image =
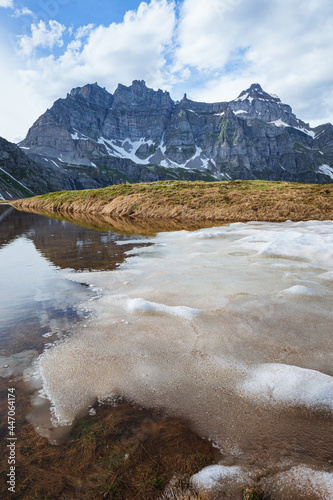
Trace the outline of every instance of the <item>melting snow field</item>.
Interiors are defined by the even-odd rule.
[[[159,407],[174,415],[186,418],[199,434],[213,441],[221,451],[221,463],[192,477],[196,485],[210,492],[237,496],[238,488],[269,469],[274,474],[265,480],[267,491],[275,498],[331,498],[333,434],[332,430],[333,396],[333,308],[333,222],[240,223],[192,232],[159,233],[150,247],[136,249],[116,271],[65,275],[102,290],[102,297],[85,305],[91,310],[91,318],[69,339],[47,350],[40,358],[39,367],[45,394],[52,401],[54,417],[59,423],[68,423],[99,398],[121,395],[142,405]]]

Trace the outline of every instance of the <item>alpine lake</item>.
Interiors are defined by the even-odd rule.
[[[219,224],[141,220],[91,216],[53,217],[19,211],[4,203],[0,207],[0,305],[1,435],[2,439],[1,488],[2,499],[8,496],[8,437],[16,437],[13,449],[15,491],[10,498],[88,498],[161,498],[166,487],[172,479],[180,492],[191,488],[189,478],[206,467],[218,464],[222,467],[208,478],[199,475],[194,483],[207,496],[190,496],[185,498],[314,498],[331,498],[333,433],[332,334],[333,257],[332,222]]]

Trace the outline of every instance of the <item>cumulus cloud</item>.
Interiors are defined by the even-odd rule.
[[[83,38],[87,36],[91,33],[95,26],[93,23],[78,28],[75,34],[75,38],[78,39],[79,39]]]
[[[246,16],[239,16],[238,6],[246,0],[237,0],[238,7],[230,5],[230,0],[206,0],[203,2],[200,0],[184,0],[181,10],[177,37],[178,39],[178,48],[176,52],[176,60],[177,68],[186,65],[194,66],[201,70],[210,69],[208,70],[220,69],[225,65],[236,48],[246,44],[243,30],[247,20]],[[237,41],[235,48],[235,40]]]
[[[308,2],[283,0],[205,0],[184,0],[181,10],[178,32],[178,47],[176,53],[175,68],[192,67],[199,71],[208,73],[204,88],[194,89],[195,98],[201,92],[201,99],[218,100],[230,98],[254,81],[259,81],[269,90],[279,94],[284,101],[292,104],[301,118],[316,121],[328,119],[333,116],[333,104],[332,100],[333,76],[332,66],[329,62],[332,56],[333,32],[330,28],[333,20],[332,4],[330,0],[308,0]]]
[[[63,46],[63,33],[67,30],[65,26],[54,20],[50,20],[47,25],[42,19],[38,24],[31,24],[31,36],[25,35],[21,35],[19,44],[21,56],[29,56],[39,47],[52,49],[56,46],[61,47]]]
[[[0,9],[1,7],[4,8],[14,8],[13,1],[14,0],[0,0]]]
[[[14,9],[14,13],[10,16],[16,18],[24,16],[30,16],[35,17],[34,13],[29,9],[27,7],[15,8],[15,6],[13,0],[0,0],[0,8],[7,8]]]
[[[49,95],[60,96],[74,86],[96,81],[111,90],[119,83],[130,84],[133,79],[144,79],[152,86],[162,85],[167,63],[166,58],[173,37],[176,21],[174,2],[166,0],[152,0],[149,4],[142,2],[136,11],[127,12],[122,23],[113,23],[108,26],[94,26],[90,24],[77,30],[61,55],[57,59],[52,55],[41,58],[32,57],[28,59],[27,68],[19,72],[20,77],[26,86],[35,88],[41,96],[46,90]],[[50,21],[48,28],[43,22],[39,23],[38,27],[34,26],[31,37],[22,37],[20,41],[21,52],[31,55],[37,46],[50,47],[54,45],[63,43],[62,37],[65,27],[54,21]]]
[[[28,16],[35,17],[35,15],[31,10],[26,7],[23,7],[19,9],[15,9],[14,14],[13,12],[12,17],[16,17],[16,18],[24,16]]]
[[[17,70],[15,57],[11,50],[11,46],[8,41],[6,47],[6,41],[2,36],[0,39],[0,72],[1,76],[0,85],[0,90],[3,97],[0,104],[1,113],[0,114],[0,136],[12,141],[17,142],[23,139],[29,127],[36,118],[46,109],[45,105],[50,103],[42,102],[30,95],[29,91],[22,84],[17,76]]]

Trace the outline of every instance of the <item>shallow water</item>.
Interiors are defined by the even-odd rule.
[[[113,219],[106,217],[100,218],[81,215],[78,220],[71,218],[50,218],[35,214],[18,211],[7,205],[0,205],[0,374],[5,381],[20,378],[30,379],[38,355],[53,344],[62,340],[73,333],[76,323],[85,321],[89,315],[89,311],[84,302],[96,299],[99,295],[99,291],[88,287],[79,277],[83,271],[95,272],[101,270],[113,270],[124,260],[127,251],[133,248],[132,241],[134,237],[137,246],[147,245],[147,235],[153,235],[158,228],[179,228],[179,222],[150,224],[146,221],[135,221],[123,218]],[[48,400],[37,398],[38,404],[28,418],[34,423],[39,433],[55,441],[64,439],[63,429],[52,429]],[[64,272],[74,272],[78,274],[78,282],[64,278]],[[27,386],[26,391],[34,391],[39,388],[40,382],[34,380],[31,387]],[[70,429],[65,428],[66,437]]]
[[[187,419],[198,433],[213,441],[222,453],[222,464],[264,468],[279,472],[297,465],[304,465],[329,469],[331,465],[333,444],[332,424],[333,398],[332,328],[333,262],[333,222],[291,223],[280,224],[262,223],[234,224],[227,227],[158,234],[154,246],[139,250],[115,271],[81,275],[80,279],[103,290],[101,298],[89,304],[92,317],[66,342],[47,351],[40,360],[40,372],[44,382],[44,390],[52,402],[54,418],[59,422],[68,423],[98,398],[120,394],[142,405],[165,408],[169,413]],[[77,276],[69,274],[67,278],[76,280]]]
[[[19,353],[19,346],[40,351],[45,343],[55,342],[40,358],[35,384],[43,382],[44,398],[38,398],[30,420],[37,426],[50,427],[50,400],[52,404],[53,430],[47,436],[57,440],[76,416],[86,412],[96,399],[120,395],[143,406],[162,408],[169,414],[186,419],[199,434],[211,440],[221,453],[221,464],[234,473],[236,465],[257,477],[264,471],[283,474],[285,470],[300,471],[303,478],[313,470],[332,471],[333,364],[332,360],[333,222],[233,224],[218,228],[162,233],[151,239],[155,245],[142,247],[143,239],[137,236],[119,236],[104,230],[99,232],[30,214],[16,212],[6,213],[0,206],[0,257],[2,289],[8,289],[8,298],[3,293],[2,312],[10,326],[10,296],[28,317],[20,328],[14,326],[15,336],[2,331],[2,354]],[[21,268],[26,273],[19,291],[11,282],[17,269],[19,279]],[[309,498],[331,498],[324,495],[316,496],[307,482],[304,490]],[[287,489],[276,498],[300,498]],[[38,314],[32,315],[33,305],[37,306]],[[26,332],[24,325],[30,325],[31,334]],[[96,272],[77,272],[92,269]]]
[[[99,231],[29,213],[20,212],[7,205],[0,205],[0,288],[1,292],[0,309],[0,356],[6,357],[27,351],[27,359],[30,360],[32,351],[40,353],[45,345],[68,334],[76,322],[84,319],[88,312],[79,307],[83,297],[88,300],[97,295],[83,283],[78,283],[62,278],[62,270],[73,270],[77,272],[114,269],[124,258],[124,253],[134,246],[126,243],[133,236],[122,235],[107,229],[107,225]],[[121,241],[125,245],[117,246],[115,241]],[[3,374],[12,371],[10,367]]]

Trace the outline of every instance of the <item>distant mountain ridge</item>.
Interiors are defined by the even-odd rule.
[[[19,145],[29,158],[40,165],[40,172],[51,168],[58,182],[63,178],[64,188],[76,189],[98,187],[121,182],[155,181],[162,179],[197,179],[210,180],[255,179],[295,181],[311,183],[333,183],[333,127],[330,123],[313,128],[296,117],[289,105],[282,103],[278,96],[265,92],[259,84],[255,83],[230,102],[207,103],[190,101],[185,94],[182,100],[174,102],[167,91],[149,89],[143,81],[134,80],[130,87],[119,84],[113,95],[95,83],[72,89],[65,99],[59,99],[33,124],[26,137]]]
[[[16,145],[0,137],[0,199],[6,200],[26,197],[54,190],[70,189],[72,184],[68,175],[59,175],[52,166],[41,167],[39,163],[35,162],[30,158]]]

